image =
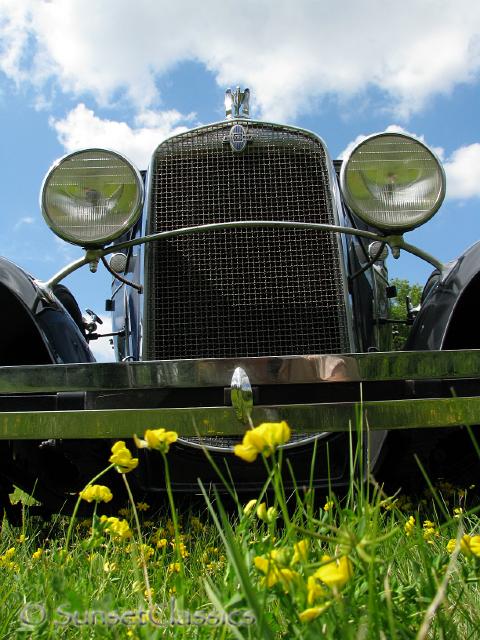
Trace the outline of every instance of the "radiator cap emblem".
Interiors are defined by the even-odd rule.
[[[230,130],[229,139],[230,145],[233,151],[238,153],[243,151],[247,144],[247,134],[245,128],[239,124],[234,124]]]
[[[235,90],[229,89],[225,92],[225,106],[227,119],[231,119],[241,117],[248,118],[250,109],[249,105],[250,95],[250,91],[247,87],[243,92],[238,85]]]

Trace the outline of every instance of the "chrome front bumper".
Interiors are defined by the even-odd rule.
[[[347,431],[360,425],[371,430],[383,430],[480,424],[480,393],[476,391],[476,384],[480,379],[480,350],[463,351],[411,352],[194,360],[0,367],[0,408],[15,400],[16,410],[3,410],[0,414],[0,439],[128,438],[149,428],[175,429],[181,436],[241,435],[246,427],[236,419],[232,406],[161,406],[161,392],[168,390],[184,390],[188,400],[188,389],[229,389],[235,368],[240,366],[246,371],[252,385],[259,388],[279,385],[280,403],[254,405],[252,417],[254,424],[266,421],[287,420],[294,432],[316,435],[324,432]],[[337,391],[347,384],[358,386],[358,401],[292,403],[289,397],[289,385],[311,385]],[[35,406],[36,399],[69,396],[77,396],[79,408],[64,410],[45,409],[45,401]],[[382,399],[365,399],[364,388],[374,389],[382,385]],[[384,398],[389,386],[403,389],[401,399]],[[433,382],[444,389],[430,397],[431,386],[421,389],[425,382]],[[142,406],[143,396],[148,397],[146,405]],[[451,385],[452,392],[444,393]]]

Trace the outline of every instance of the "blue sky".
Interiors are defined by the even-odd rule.
[[[313,130],[324,139],[335,159],[357,138],[395,125],[420,137],[440,155],[447,173],[447,195],[444,205],[431,221],[405,238],[448,262],[480,238],[479,200],[480,196],[480,4],[459,0],[405,0],[400,4],[386,0],[345,1],[337,5],[321,0],[244,0],[240,14],[238,3],[216,0],[168,2],[109,0],[0,0],[0,252],[40,279],[45,279],[82,252],[57,238],[48,230],[39,211],[38,196],[43,177],[54,160],[68,151],[90,146],[105,146],[123,152],[141,168],[146,168],[150,153],[161,140],[175,132],[223,118],[223,94],[226,87],[250,86],[254,117],[287,123]],[[102,314],[110,280],[102,273],[92,275],[85,269],[67,280],[82,308],[89,307]],[[390,260],[390,274],[423,283],[431,269],[417,259],[404,255],[397,261]]]

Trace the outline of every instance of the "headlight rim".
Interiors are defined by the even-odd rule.
[[[343,158],[339,179],[341,193],[348,207],[353,213],[357,217],[365,224],[385,234],[402,234],[406,232],[411,231],[421,226],[427,222],[437,213],[444,201],[446,193],[446,172],[440,159],[433,149],[420,139],[412,135],[400,132],[390,131],[384,131],[369,135],[351,149],[347,157]],[[349,161],[358,149],[375,139],[388,136],[395,136],[406,139],[422,146],[432,157],[435,161],[439,170],[441,181],[441,189],[437,197],[435,204],[427,216],[420,222],[412,224],[401,224],[393,225],[373,224],[370,220],[366,220],[358,210],[347,186],[346,181],[346,175]]]
[[[125,155],[115,150],[105,147],[86,147],[63,155],[54,161],[46,173],[41,185],[39,202],[42,215],[47,225],[55,235],[69,243],[87,249],[91,249],[102,248],[112,243],[112,242],[134,226],[140,217],[144,203],[145,195],[145,186],[141,173],[134,163]],[[100,152],[110,154],[116,157],[128,165],[134,175],[138,188],[138,196],[136,205],[128,217],[128,222],[119,230],[100,240],[84,241],[73,237],[54,226],[48,213],[45,204],[45,197],[46,189],[49,180],[58,167],[68,159],[87,152]]]

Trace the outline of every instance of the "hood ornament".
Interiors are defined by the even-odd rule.
[[[250,90],[247,88],[242,92],[239,86],[234,90],[228,89],[225,93],[225,100],[226,118],[231,119],[241,117],[249,118],[249,106]]]

